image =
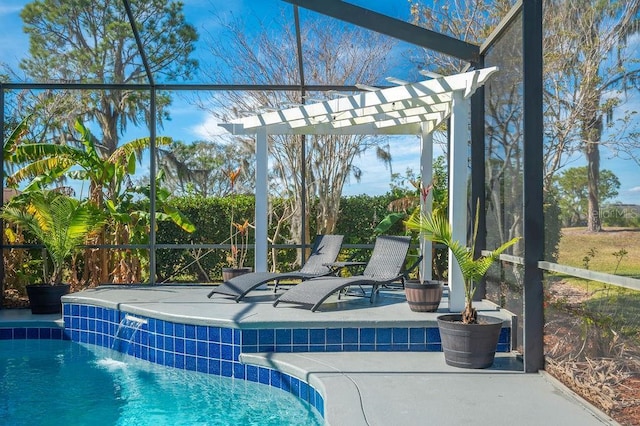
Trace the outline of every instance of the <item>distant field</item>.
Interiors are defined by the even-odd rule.
[[[595,271],[633,277],[640,278],[640,228],[608,228],[602,233],[589,233],[583,228],[563,228],[559,249],[558,263],[581,268],[585,268],[585,256],[589,257],[588,269]],[[616,273],[616,268],[619,258],[613,255],[623,249],[628,253],[623,256]],[[590,249],[594,250],[594,256],[589,256]]]

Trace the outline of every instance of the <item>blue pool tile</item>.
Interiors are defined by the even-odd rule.
[[[301,381],[298,379],[294,377],[291,377],[291,387],[290,392],[294,395],[298,397],[300,397],[300,385]]]
[[[200,341],[206,341],[208,336],[207,335],[208,330],[206,326],[202,326],[198,325],[197,327],[196,325],[196,339]]]
[[[409,349],[409,344],[407,343],[392,343],[391,348],[392,346],[392,351],[408,351]]]
[[[190,355],[195,355],[197,354],[196,347],[196,342],[197,341],[188,339],[186,340],[185,341],[185,354]]]
[[[327,344],[325,347],[327,352],[341,352],[343,349],[342,345],[340,344]]]
[[[208,373],[209,359],[205,358],[198,357],[196,361],[197,362],[196,367],[196,371],[203,373]]]
[[[292,330],[290,329],[278,329],[276,330],[275,331],[275,340],[276,346],[285,345],[291,345],[292,341]]]
[[[76,304],[72,304],[74,305],[71,305],[71,315],[74,316],[78,316],[80,312],[80,305]]]
[[[258,331],[258,345],[262,346],[265,345],[274,345],[275,343],[275,331],[272,329],[264,329]]]
[[[175,354],[174,359],[174,367],[180,369],[184,369],[185,367],[186,357],[182,354]]]
[[[360,347],[356,344],[344,344],[342,350],[346,352],[357,352],[359,348]]]
[[[376,343],[379,345],[390,345],[392,341],[392,334],[391,329],[387,328],[379,328],[381,329],[376,329]]]
[[[0,340],[11,340],[13,337],[13,330],[10,328],[0,328]]]
[[[174,324],[170,322],[165,322],[164,325],[164,335],[169,336],[173,336],[174,334]]]
[[[164,346],[165,341],[165,337],[161,335],[156,335],[155,340],[155,345],[157,349],[165,349],[165,344]]]
[[[227,328],[222,328],[221,331],[221,342],[224,343],[229,344],[233,344],[233,333],[231,329]]]
[[[438,343],[438,345],[441,341],[439,331],[437,327],[433,327],[435,328],[427,328],[426,331],[426,343],[429,344],[433,344]]]
[[[185,357],[185,368],[188,370],[192,371],[196,371],[197,369],[197,361],[196,363],[197,358],[194,356],[188,355],[186,356]]]
[[[356,328],[346,328],[342,330],[343,338],[343,343],[345,344],[352,343],[357,344],[358,342],[358,329]]]
[[[246,372],[245,365],[239,362],[234,362],[233,365],[233,377],[239,379],[245,379],[246,375]]]
[[[327,345],[334,345],[341,344],[342,342],[342,329],[338,328],[330,328],[326,330],[326,341]]]
[[[185,337],[188,339],[195,339],[196,337],[196,327],[197,326],[188,324],[186,325],[185,326]]]
[[[174,341],[174,351],[179,354],[184,354],[185,352],[185,340],[181,338],[175,338]]]
[[[270,370],[266,368],[260,367],[258,367],[258,373],[259,383],[269,385],[270,383]]]
[[[221,359],[230,361],[233,360],[233,346],[229,344],[222,344],[221,347]]]
[[[326,352],[326,345],[322,344],[323,345],[310,345],[309,348],[309,352]]]
[[[360,344],[360,351],[368,352],[371,351],[375,351],[375,345],[373,344]]]
[[[209,358],[214,359],[220,359],[221,357],[221,344],[219,343],[209,343],[208,346]]]
[[[293,332],[293,344],[296,345],[308,345],[309,343],[309,330],[307,329],[294,329]]]
[[[20,328],[14,328],[13,333],[13,338],[17,340],[18,339],[26,339],[27,337],[27,329],[22,327],[18,327]]]
[[[208,340],[211,342],[220,342],[221,334],[221,329],[218,327],[208,327]]]
[[[166,352],[165,351],[164,361],[164,365],[171,367],[174,367],[175,365],[175,358],[173,354],[174,353]]]
[[[255,353],[259,352],[258,350],[258,346],[256,345],[243,345],[242,350],[243,353]]]
[[[96,307],[94,306],[89,306],[88,309],[88,317],[92,319],[95,319],[96,317]]]
[[[326,342],[326,338],[325,329],[310,329],[309,332],[310,339],[310,343],[313,345],[324,345]]]
[[[359,340],[361,344],[371,344],[375,343],[375,329],[373,328],[361,328],[360,331]]]
[[[270,382],[271,386],[278,388],[281,388],[282,375],[283,374],[278,371],[272,370],[270,372]]]
[[[63,304],[63,316],[67,316],[71,314],[71,305],[69,304]]]
[[[258,334],[257,330],[242,330],[242,344],[243,346],[248,345],[257,345],[258,343]]]
[[[304,352],[308,352],[309,350],[309,346],[307,345],[293,345],[292,348],[292,352],[298,352],[296,353]]]
[[[410,328],[409,331],[409,343],[414,344],[422,344],[426,343],[426,336],[425,329],[423,328]]]
[[[233,343],[236,344],[241,344],[241,330],[237,329],[233,329]]]
[[[430,352],[440,352],[442,351],[442,347],[440,343],[428,343],[426,346],[426,350]]]
[[[52,332],[51,328],[41,328],[40,331],[40,339],[51,339]]]
[[[382,352],[387,352],[392,351],[392,345],[390,344],[380,344],[376,345],[376,350]]]
[[[276,346],[273,344],[269,345],[259,345],[258,348],[258,352],[275,352]]]
[[[198,340],[196,343],[196,355],[200,357],[207,357],[208,355],[208,344],[206,341],[202,341]]]
[[[427,345],[424,343],[410,343],[409,346],[409,350],[418,352],[427,351]]]
[[[164,365],[165,363],[165,351],[162,351],[158,350],[160,351],[156,351],[156,362],[161,365]]]
[[[221,375],[224,377],[232,377],[233,375],[233,363],[230,361],[221,361]]]
[[[241,347],[238,345],[233,345],[233,359],[234,361],[238,361],[241,353]]]
[[[404,344],[409,342],[408,335],[409,333],[408,328],[393,328],[392,331],[392,343],[395,344]]]
[[[289,353],[293,352],[293,347],[290,345],[280,345],[275,347],[274,351],[280,353]]]
[[[246,367],[246,379],[252,382],[258,382],[258,366],[248,365]]]
[[[288,375],[283,373],[282,375],[281,373],[280,388],[283,390],[287,392],[291,392],[291,376]]]
[[[166,351],[173,352],[174,350],[174,339],[173,337],[165,336],[164,339],[164,348]]]
[[[220,375],[221,375],[221,361],[218,359],[209,359],[209,374]]]
[[[180,337],[184,338],[185,336],[185,325],[183,324],[174,324],[174,334],[176,337]]]
[[[309,397],[310,387],[306,382],[302,381],[298,382],[300,383],[299,397],[304,400],[304,401],[309,402]]]
[[[88,315],[88,310],[89,306],[87,305],[80,305],[80,310],[79,315],[86,318]]]
[[[38,328],[28,328],[26,331],[26,335],[27,339],[39,339],[40,335],[39,330]]]

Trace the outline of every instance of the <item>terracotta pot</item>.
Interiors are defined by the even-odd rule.
[[[27,285],[26,288],[30,304],[31,310],[33,314],[54,314],[62,312],[61,297],[64,295],[69,293],[70,288],[70,284],[59,284],[57,285]]]
[[[446,364],[457,367],[466,368],[487,368],[493,364],[498,341],[503,322],[500,318],[478,315],[478,324],[463,324],[461,314],[440,315],[437,319]]]
[[[249,267],[245,267],[241,268],[222,268],[222,277],[224,282],[225,282],[237,276],[245,274],[251,272],[252,269]]]
[[[410,280],[405,283],[405,293],[408,304],[411,310],[415,312],[433,312],[437,311],[442,295],[442,282],[438,281],[426,281],[422,283],[418,281]]]

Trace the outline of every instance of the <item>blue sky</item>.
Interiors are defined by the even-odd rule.
[[[196,27],[203,40],[205,32],[214,32],[219,24],[218,17],[241,16],[248,19],[262,18],[282,8],[289,11],[292,5],[278,0],[185,0],[185,13],[189,22]],[[3,0],[0,4],[0,61],[14,65],[27,53],[28,45],[27,37],[22,33],[19,15],[21,9],[28,2],[21,0]],[[174,132],[179,132],[181,139],[186,141],[200,139],[207,135],[221,132],[214,121],[204,113],[185,106],[177,99],[172,108],[171,135],[175,137]],[[390,170],[375,158],[375,152],[367,152],[357,159],[355,165],[362,169],[363,175],[360,183],[351,180],[344,190],[344,195],[354,195],[364,193],[373,195],[387,192],[390,184]],[[601,168],[611,170],[620,178],[621,186],[617,200],[626,203],[640,204],[640,166],[633,162],[611,158],[611,154],[603,150]],[[407,168],[419,170],[419,139],[415,136],[389,138],[389,146],[393,159],[393,171],[403,174]],[[401,19],[409,19],[409,3],[405,0],[353,0],[349,2]],[[577,155],[571,166],[585,165],[583,156]],[[139,135],[133,132],[123,140],[128,140]],[[442,152],[442,147],[435,147],[436,155]],[[301,19],[308,12],[301,9]],[[394,77],[407,78],[400,74]],[[630,104],[640,104],[634,101]]]

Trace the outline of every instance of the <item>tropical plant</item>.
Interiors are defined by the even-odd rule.
[[[89,200],[96,208],[109,213],[107,224],[101,232],[94,234],[89,242],[95,245],[110,244],[143,244],[147,242],[149,222],[149,210],[142,212],[134,206],[134,198],[140,199],[139,194],[149,196],[149,192],[132,186],[130,177],[136,173],[136,166],[150,142],[149,138],[139,138],[119,146],[113,153],[105,158],[99,152],[97,139],[79,118],[74,125],[75,133],[69,131],[69,136],[77,136],[77,146],[55,144],[22,140],[29,121],[27,117],[3,146],[5,163],[19,166],[7,179],[8,186],[16,186],[26,181],[23,187],[24,192],[38,191],[51,185],[58,185],[62,179],[70,178],[89,182]],[[110,282],[138,282],[140,278],[138,263],[143,254],[127,251],[109,254],[107,250],[87,248],[84,259],[85,263],[83,281],[92,284]],[[156,194],[157,221],[171,220],[188,233],[193,231],[193,226],[188,219],[167,204],[168,193],[161,188],[157,179]],[[158,146],[171,144],[171,138],[159,136],[155,140]]]
[[[418,211],[414,212],[405,224],[408,229],[417,231],[425,238],[437,243],[441,243],[448,247],[457,261],[463,276],[465,296],[465,308],[462,314],[462,323],[473,324],[477,323],[477,313],[473,305],[473,299],[476,289],[475,283],[482,279],[490,267],[504,251],[518,241],[521,237],[516,237],[506,242],[488,254],[474,258],[473,248],[475,247],[479,220],[479,208],[477,207],[471,248],[452,238],[453,231],[447,218],[441,211],[425,214]]]
[[[235,212],[235,191],[237,180],[242,172],[242,167],[236,170],[225,172],[230,180],[231,196],[230,236],[229,239],[231,247],[227,257],[227,261],[230,267],[234,269],[242,269],[247,256],[249,236],[250,223],[248,219],[244,219],[237,222],[234,216]]]
[[[87,237],[100,230],[104,223],[104,215],[90,203],[80,201],[60,192],[52,191],[32,191],[16,197],[4,207],[0,216],[6,221],[27,229],[43,244],[52,263],[53,267],[49,277],[45,277],[45,281],[52,285],[61,284],[66,261]],[[6,228],[5,232],[12,232],[10,228]]]

